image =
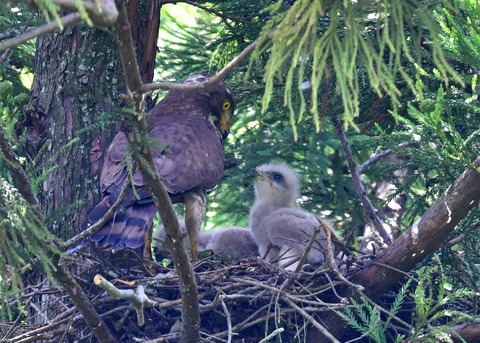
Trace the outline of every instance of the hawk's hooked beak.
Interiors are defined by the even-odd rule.
[[[254,168],[249,171],[249,175],[253,177],[255,180],[258,179],[262,179],[268,182],[272,185],[273,185],[273,181],[267,176],[264,174],[263,174],[262,170],[258,168]]]
[[[219,130],[221,134],[223,139],[226,139],[229,134],[230,130],[230,122],[227,121],[225,116],[222,116],[220,119]]]
[[[225,140],[229,134],[230,130],[230,123],[231,121],[228,116],[224,113],[223,115],[217,116],[213,114],[209,114],[209,121],[215,126],[216,126],[220,133],[222,137],[222,140]]]

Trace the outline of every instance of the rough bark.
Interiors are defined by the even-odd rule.
[[[98,125],[99,116],[122,104],[121,95],[125,93],[122,70],[116,44],[112,36],[102,30],[73,27],[60,32],[49,34],[38,38],[33,83],[29,108],[17,126],[19,133],[26,128],[30,129],[27,150],[32,159],[47,141],[47,148],[41,156],[41,173],[53,167],[58,166],[47,178],[40,189],[39,200],[46,214],[50,230],[65,240],[76,234],[83,219],[85,210],[100,199],[99,177],[103,164],[105,151],[116,131],[115,126],[109,125],[101,129]],[[136,43],[138,55],[144,56],[142,49],[149,49],[143,60],[148,65],[146,79],[150,83],[153,78],[153,66],[149,64],[155,61],[156,45],[156,38],[151,32],[158,32],[159,18],[159,7],[158,0],[147,0],[143,9],[132,11],[138,31],[137,38],[143,40]],[[80,138],[78,142],[66,149],[61,149],[74,137]],[[145,41],[144,31],[150,32],[148,37],[151,41]],[[78,129],[93,128],[78,135]],[[147,18],[155,13],[151,23]]]
[[[60,258],[58,255],[53,257],[53,264],[55,267],[52,272],[55,278],[64,288],[69,295],[79,311],[81,312],[87,324],[88,324],[99,341],[107,343],[115,343],[116,339],[113,337],[105,323],[94,309],[89,300],[74,278],[64,265],[60,264]],[[0,154],[8,161],[7,165],[13,180],[15,186],[26,200],[34,207],[38,213],[39,221],[43,221],[43,215],[39,212],[40,207],[27,176],[17,158],[11,148],[7,143],[3,130],[0,129]]]
[[[69,27],[62,32],[51,33],[38,38],[35,62],[34,79],[29,106],[16,126],[17,134],[25,133],[27,138],[24,148],[31,161],[35,161],[35,174],[39,176],[52,168],[56,168],[48,175],[39,188],[39,200],[47,219],[46,224],[51,231],[63,239],[69,238],[79,231],[79,227],[85,215],[85,210],[100,199],[99,175],[103,165],[105,151],[116,132],[116,124],[99,125],[99,117],[106,112],[114,112],[114,108],[122,104],[121,95],[125,93],[123,73],[117,48],[114,38],[104,30],[85,27]],[[107,338],[104,333],[108,330],[73,277],[60,268],[54,276],[60,281],[100,341],[114,341],[113,337]],[[40,297],[37,306],[40,310],[48,303]],[[80,138],[73,144],[64,148],[73,138]],[[121,115],[116,121],[124,119]]]
[[[452,328],[455,333],[451,333],[451,337],[454,343],[464,343],[459,337],[460,336],[464,341],[469,342],[478,342],[480,339],[480,323],[475,322],[473,323],[465,323],[457,325]]]
[[[371,299],[376,300],[387,291],[405,275],[401,271],[406,272],[410,270],[426,256],[439,248],[448,235],[455,227],[471,210],[477,206],[480,200],[480,173],[476,170],[469,170],[464,171],[443,194],[423,215],[421,219],[400,236],[386,249],[381,252],[371,263],[367,265],[351,278],[352,282],[365,287],[365,292]],[[337,337],[341,337],[346,326],[334,313],[329,313],[321,319],[329,331]],[[329,342],[328,338],[312,333],[309,337],[308,342]],[[348,289],[343,295],[347,297],[358,296]],[[480,157],[473,163],[478,169],[480,165]]]
[[[162,2],[158,0],[132,0],[129,2],[128,19],[131,24],[131,28],[132,38],[136,49],[140,75],[143,83],[150,83],[153,81],[154,71],[157,49],[157,44],[160,21],[160,13]]]
[[[121,80],[121,68],[113,39],[106,33],[100,30],[74,27],[38,38],[34,77],[29,109],[20,123],[21,129],[30,128],[28,151],[34,156],[47,142],[46,148],[40,157],[39,174],[44,173],[51,168],[58,166],[46,179],[40,188],[39,198],[47,218],[47,225],[51,231],[64,239],[72,236],[77,230],[83,218],[83,212],[90,204],[99,199],[99,172],[103,165],[103,154],[115,130],[101,131],[99,127],[93,128],[101,114],[112,109],[111,101],[119,99],[125,88]],[[80,137],[79,141],[62,150],[75,137]],[[78,135],[78,130],[89,127],[93,129]]]

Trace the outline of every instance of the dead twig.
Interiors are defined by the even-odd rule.
[[[225,315],[227,320],[227,326],[228,330],[227,343],[231,343],[233,334],[232,333],[232,323],[230,314],[226,305],[223,299],[223,295],[220,295],[220,301]]]
[[[248,46],[215,75],[204,82],[196,84],[183,84],[171,82],[164,82],[158,83],[144,84],[140,87],[140,91],[145,93],[160,89],[164,90],[181,91],[187,92],[205,88],[215,83],[222,81],[231,71],[251,54],[258,44],[262,44],[269,40],[274,36],[271,34],[266,36],[259,40],[259,39],[256,40]]]
[[[366,161],[360,165],[357,169],[358,174],[363,174],[364,171],[371,165],[375,163],[382,158],[392,153],[392,149],[387,149],[387,150],[377,153],[373,155]],[[405,147],[411,144],[409,143],[411,142],[402,142],[397,146],[398,148]]]
[[[345,133],[337,116],[333,116],[332,120],[339,137],[347,158],[350,171],[352,178],[353,184],[358,196],[364,207],[367,212],[369,218],[372,223],[384,241],[387,246],[391,244],[392,240],[390,236],[384,227],[377,215],[376,211],[367,195],[360,178],[353,156],[353,154],[350,147]]]
[[[283,299],[289,306],[293,308],[308,321],[321,333],[332,342],[335,343],[340,343],[330,332],[317,321],[309,314],[303,309],[290,300],[291,299],[285,298],[287,299]]]
[[[100,229],[116,212],[121,205],[125,199],[127,191],[130,187],[130,183],[126,180],[119,196],[113,205],[108,210],[103,217],[99,219],[96,223],[92,225],[77,235],[70,239],[62,245],[62,250],[66,250],[82,240],[90,236]],[[127,180],[129,180],[129,176],[127,176]]]
[[[315,227],[314,231],[308,243],[305,248],[304,252],[294,272],[296,274],[298,274],[301,269],[306,262],[309,253],[313,246],[320,231],[319,227]],[[293,283],[293,278],[292,281]]]
[[[147,307],[152,307],[157,305],[157,303],[151,300],[146,296],[143,285],[138,285],[135,290],[129,289],[120,289],[116,287],[111,283],[107,280],[102,277],[101,275],[97,274],[94,279],[94,283],[105,291],[109,293],[114,299],[125,299],[130,301],[136,310],[137,316],[137,321],[139,326],[143,326],[145,324],[144,313],[144,309]]]
[[[258,342],[261,343],[265,343],[269,341],[271,339],[282,333],[284,330],[284,328],[280,328],[276,329],[271,333],[260,341]]]
[[[326,234],[327,238],[327,261],[330,268],[338,278],[350,287],[356,290],[361,291],[366,290],[363,286],[355,284],[351,282],[346,278],[343,275],[339,270],[337,265],[336,265],[334,256],[333,251],[332,243],[331,239],[332,233],[331,229],[322,221],[316,216],[317,221],[319,222]]]
[[[30,40],[37,37],[41,36],[59,29],[61,24],[63,27],[67,27],[73,25],[81,20],[81,15],[77,12],[66,15],[60,18],[60,23],[57,21],[53,21],[49,23],[31,30],[15,37],[4,41],[0,41],[0,52],[8,49],[13,48]]]

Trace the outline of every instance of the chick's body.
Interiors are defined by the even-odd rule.
[[[236,227],[226,227],[213,233],[207,248],[217,254],[226,256],[234,263],[246,258],[258,256],[258,248],[251,230],[246,228]]]
[[[295,202],[299,193],[299,182],[298,175],[289,167],[283,164],[269,163],[249,171],[255,181],[255,201],[250,211],[250,224],[252,228],[252,232],[258,244],[260,256],[289,270],[295,270],[302,255],[315,229],[321,226],[314,215],[295,206]],[[323,263],[325,259],[323,251],[326,247],[326,233],[321,229],[307,257],[307,262],[313,264]]]

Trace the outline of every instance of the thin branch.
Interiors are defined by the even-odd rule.
[[[327,241],[327,261],[330,268],[338,278],[342,281],[347,285],[359,291],[364,291],[365,289],[363,286],[355,284],[346,279],[343,275],[339,270],[337,265],[336,265],[333,251],[332,240],[331,241],[332,235],[332,231],[328,225],[327,225],[316,216],[317,221],[319,222],[326,234],[327,238],[326,243]]]
[[[194,342],[198,340],[200,327],[200,317],[198,291],[194,272],[184,245],[179,223],[166,189],[158,174],[149,172],[156,169],[150,150],[148,146],[143,146],[140,151],[142,162],[137,162],[145,184],[150,193],[164,225],[167,235],[178,239],[172,240],[171,249],[173,259],[178,275],[182,299],[182,318],[180,340],[186,342]],[[146,116],[142,115],[144,107],[142,83],[136,58],[136,54],[133,44],[127,11],[123,0],[116,0],[119,11],[118,20],[115,25],[115,34],[120,54],[127,87],[129,94],[134,99],[134,109],[137,113],[141,132],[147,132]],[[139,140],[136,134],[134,139]],[[139,159],[138,155],[133,158]]]
[[[66,250],[72,246],[79,242],[85,238],[90,236],[97,231],[112,217],[123,202],[126,196],[127,190],[129,189],[130,183],[128,182],[129,176],[127,178],[122,188],[121,192],[119,196],[115,202],[109,209],[102,218],[99,219],[96,223],[92,225],[88,228],[77,235],[70,239],[62,245],[62,250]]]
[[[367,212],[369,218],[372,223],[386,244],[389,245],[393,242],[391,238],[378,217],[376,211],[368,197],[359,176],[353,156],[353,154],[350,147],[345,133],[337,116],[333,116],[332,120],[339,137],[347,158],[351,175],[352,177],[353,184],[358,196]]]
[[[8,330],[3,336],[0,340],[0,342],[4,342],[10,336],[21,327],[18,324],[20,320],[22,320],[24,317],[24,313],[20,313],[17,317],[13,322]],[[25,303],[24,307],[27,308],[29,307],[32,299],[32,297],[29,297]],[[47,321],[45,322],[48,322],[48,318]]]
[[[309,242],[306,247],[302,256],[295,270],[295,274],[298,274],[301,269],[306,262],[307,260],[308,255],[313,246],[316,241],[317,235],[318,235],[320,231],[318,227],[315,227],[314,231],[311,237],[310,238]]]
[[[224,20],[231,20],[237,22],[244,22],[244,19],[239,17],[229,16],[202,5],[194,1],[188,0],[163,0],[162,5],[166,4],[170,4],[185,3],[190,5],[201,9],[211,14],[221,18]]]
[[[468,233],[472,231],[477,230],[480,226],[480,224],[476,224],[467,228],[460,234],[454,238],[450,240],[443,245],[443,248],[448,248],[460,243],[462,241],[466,238]]]
[[[4,63],[7,59],[8,58],[11,51],[11,49],[6,49],[2,55],[0,57],[0,65]]]
[[[258,342],[261,343],[265,343],[269,341],[271,339],[280,334],[284,331],[284,328],[278,328],[275,330],[267,336],[260,341]]]
[[[58,29],[63,29],[74,24],[82,19],[80,12],[77,12],[79,9],[77,2],[73,0],[52,0],[52,2],[61,7],[62,10],[75,11],[62,17],[57,20],[53,20],[49,23],[36,28],[10,39],[0,42],[0,52],[9,48],[13,48],[28,41],[29,40],[54,31]],[[117,19],[118,15],[118,11],[113,0],[99,0],[98,2],[86,1],[82,2],[84,8],[88,15],[88,18],[85,18],[90,25],[92,22],[100,26],[107,27],[113,24]],[[99,9],[98,3],[101,5]]]
[[[310,239],[296,268],[294,272],[281,288],[284,289],[289,288],[294,282],[299,272],[305,263],[307,259],[309,253],[313,245],[316,241],[316,238],[320,231],[318,227],[316,227]]]
[[[76,280],[65,266],[59,262],[58,255],[54,260],[54,264],[58,267],[54,272],[54,278],[61,283],[77,308],[82,315],[83,318],[92,331],[95,336],[99,341],[109,343],[116,343],[117,341],[115,337],[111,333],[109,329],[93,307],[89,299]]]
[[[42,334],[50,332],[57,327],[71,320],[67,317],[74,313],[76,310],[74,307],[67,310],[52,320],[48,321],[48,323],[44,326],[30,330],[27,332],[22,333],[10,339],[7,338],[6,335],[1,339],[1,342],[13,343],[13,342],[17,343],[19,342],[26,341],[32,337],[42,336]],[[19,328],[21,327],[16,327]]]
[[[0,33],[0,41],[3,40],[12,38],[17,36],[25,32],[29,31],[33,29],[33,27],[25,27],[22,31],[14,29],[10,30]]]
[[[220,295],[220,299],[223,310],[225,315],[227,319],[227,324],[228,332],[227,343],[231,343],[233,334],[232,333],[232,323],[230,314],[226,305],[223,298],[223,295]]]
[[[388,155],[392,152],[392,149],[388,149],[386,150],[375,154],[370,157],[370,158],[357,168],[358,175],[359,174],[363,174],[364,171],[371,165],[375,163],[380,159]],[[398,148],[405,147],[411,144],[409,143],[411,142],[402,142],[397,146]]]
[[[49,23],[31,30],[13,38],[0,42],[0,52],[17,46],[26,42],[31,39],[41,36],[59,29],[60,25],[58,21],[53,21]],[[60,18],[61,26],[66,27],[70,26],[81,20],[81,15],[77,12],[71,13]]]
[[[29,203],[37,210],[41,209],[40,208],[37,197],[33,191],[31,184],[27,175],[22,166],[18,160],[8,141],[6,133],[0,124],[0,157],[2,157],[5,162],[6,166],[9,171],[13,181],[15,187],[25,199]]]
[[[294,302],[287,298],[282,299],[291,307],[297,311],[300,314],[316,328],[321,333],[332,342],[336,343],[340,343],[331,333],[302,308],[295,304]]]
[[[147,92],[160,89],[164,90],[185,91],[192,91],[205,88],[212,84],[222,81],[231,71],[251,54],[258,44],[262,44],[269,40],[274,36],[271,34],[266,36],[260,40],[258,39],[249,45],[239,54],[226,65],[221,71],[211,78],[204,82],[197,84],[183,84],[172,82],[163,82],[159,83],[143,84],[140,88],[141,92]]]

